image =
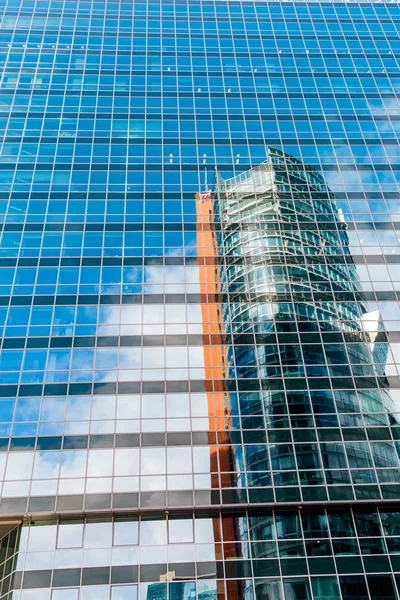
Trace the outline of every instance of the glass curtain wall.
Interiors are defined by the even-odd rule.
[[[399,600],[400,541],[400,322],[399,99],[400,7],[394,2],[203,0],[0,0],[0,599],[13,600]]]

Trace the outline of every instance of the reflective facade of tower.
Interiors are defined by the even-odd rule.
[[[145,1],[0,0],[0,335],[0,599],[15,600],[398,600],[400,579],[400,465],[399,461],[400,267],[399,235],[400,9],[397,3],[239,1],[235,0]]]

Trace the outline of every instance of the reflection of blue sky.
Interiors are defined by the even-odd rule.
[[[37,408],[34,414],[27,415],[25,419],[34,419],[14,423],[11,434],[15,437],[23,437],[37,435],[48,435],[100,433],[120,433],[174,431],[203,430],[208,428],[208,407],[206,394],[152,394],[111,396],[113,395],[80,396],[56,397],[45,397],[41,402],[39,430],[38,425]],[[5,436],[10,434],[16,400],[3,399],[0,403],[0,418],[3,422],[1,430]],[[29,399],[19,399],[16,406],[25,406]],[[40,399],[34,397],[32,401],[36,408],[40,405]],[[197,347],[195,352],[201,352],[201,347]]]
[[[56,493],[63,494],[84,493],[110,493],[113,489],[117,492],[148,491],[157,491],[169,489],[210,489],[210,450],[209,446],[197,447],[186,446],[177,448],[156,447],[78,450],[24,452],[12,453],[8,457],[4,454],[0,455],[0,479],[4,479],[2,494],[7,497],[19,492],[22,496],[29,492],[31,478],[33,483],[31,491],[32,495],[41,495],[46,491],[51,495]]]
[[[40,404],[40,398],[19,398],[16,409],[14,419],[16,421],[33,421],[37,420],[39,416]]]
[[[53,348],[49,350],[28,350],[25,355],[22,379],[24,383],[44,382],[45,367],[47,367],[46,382],[62,382],[68,380],[78,382],[93,381],[116,381],[118,367],[120,381],[140,380],[142,376],[139,369],[146,369],[145,379],[162,380],[166,377],[173,380],[182,379],[202,379],[203,358],[201,349],[195,347],[189,348],[152,348],[128,347],[119,349],[115,348],[73,348]],[[52,334],[58,336],[77,334],[82,335],[131,335],[202,334],[202,316],[199,304],[148,304],[85,306],[72,307],[66,306],[55,307],[53,315],[51,310],[46,309],[40,313],[33,311],[43,325],[48,327],[48,335],[53,322]],[[153,265],[142,268],[132,266],[129,277],[135,292],[180,294],[187,293],[200,293],[198,266],[163,266]],[[0,360],[0,375],[3,383],[17,382],[24,351],[12,350],[2,353]],[[29,323],[29,309],[10,310],[7,324],[16,329],[8,328],[9,334],[20,333],[18,328]],[[17,408],[16,420],[31,421],[35,419],[38,408],[38,401],[32,400]],[[169,373],[164,369],[172,369]]]

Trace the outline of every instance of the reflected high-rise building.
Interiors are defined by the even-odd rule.
[[[301,434],[301,428],[356,425],[360,410],[378,414],[369,417],[371,423],[379,424],[382,413],[387,413],[392,424],[397,423],[393,413],[394,407],[385,373],[388,348],[379,312],[370,310],[350,251],[346,223],[333,194],[320,174],[294,157],[270,147],[266,161],[250,170],[227,180],[216,173],[213,191],[198,195],[199,243],[209,247],[209,260],[200,264],[203,281],[203,316],[209,317],[209,305],[213,306],[215,318],[203,321],[205,335],[214,327],[215,348],[207,349],[204,360],[211,379],[216,377],[214,371],[218,367],[224,380],[220,385],[220,409],[224,408],[226,429],[232,430],[230,458],[221,453],[220,462],[231,465],[223,487],[235,488],[236,501],[241,502],[246,471],[250,497],[261,502],[280,500],[329,500],[324,483],[346,481],[347,475],[336,469],[339,465],[336,449],[322,443],[322,461],[315,444],[298,445],[294,454],[292,445],[272,444],[269,448],[258,445],[235,446],[235,429],[252,442],[266,441],[266,431],[272,429],[298,428],[298,440],[318,442]],[[381,464],[395,469],[393,476],[397,478],[398,456],[387,448],[381,448]],[[364,448],[358,442],[346,445],[347,458],[352,465]],[[363,482],[374,474],[354,473],[353,481]],[[268,433],[268,440],[284,441],[278,432]],[[231,388],[234,381],[238,381],[238,389]],[[272,485],[277,486],[274,499]]]

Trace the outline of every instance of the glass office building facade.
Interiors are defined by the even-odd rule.
[[[15,600],[398,600],[400,591],[400,311],[400,202],[399,4],[387,2],[148,1],[2,0],[0,4],[0,336],[0,599]]]

